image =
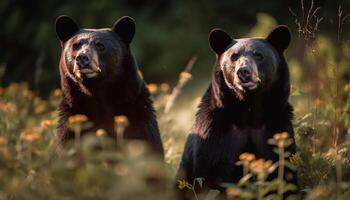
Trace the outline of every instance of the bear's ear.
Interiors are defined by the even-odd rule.
[[[57,18],[55,24],[56,29],[56,33],[58,37],[62,44],[69,40],[75,33],[79,31],[79,28],[77,24],[68,16],[62,15]]]
[[[267,37],[267,41],[279,52],[283,52],[286,48],[287,49],[291,40],[291,35],[290,31],[288,27],[284,25],[279,25],[281,26],[277,26]]]
[[[219,55],[223,53],[232,42],[233,40],[226,32],[221,29],[215,28],[209,34],[209,42],[211,47],[215,53]]]
[[[123,16],[115,22],[112,28],[113,31],[118,34],[118,35],[126,44],[130,44],[134,36],[135,32],[135,23],[133,19],[131,17],[127,16]]]

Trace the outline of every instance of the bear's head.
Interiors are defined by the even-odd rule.
[[[128,65],[124,63],[126,58],[130,58],[131,62],[133,62],[129,47],[135,32],[135,24],[132,18],[125,16],[117,20],[111,28],[95,29],[80,29],[76,23],[68,16],[61,16],[56,19],[56,32],[62,47],[62,51],[60,63],[60,68],[61,78],[65,79],[67,77],[79,85],[81,90],[88,95],[90,92],[87,86],[92,82],[96,82],[96,80],[110,81],[118,79],[118,76],[124,76],[123,70],[127,70],[121,66]]]
[[[290,43],[291,37],[288,27],[284,26],[278,26],[265,38],[255,38],[233,39],[224,31],[220,29],[215,29],[210,32],[209,39],[210,46],[217,55],[216,64],[214,71],[214,79],[222,77],[224,83],[229,90],[233,91],[240,100],[244,99],[245,95],[248,94],[269,91],[278,78],[279,74],[278,73],[281,61],[284,60],[283,53]]]

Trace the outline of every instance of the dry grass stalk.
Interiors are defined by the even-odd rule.
[[[299,17],[290,7],[289,10],[291,13],[295,18],[295,22],[298,27],[298,29],[299,37],[303,36],[303,37],[306,42],[306,44],[310,44],[316,37],[316,33],[318,30],[319,25],[323,18],[318,16],[318,11],[319,11],[321,7],[315,7],[315,5],[314,0],[311,0],[309,8],[306,10],[304,3],[304,0],[301,0],[301,17]]]
[[[172,92],[167,101],[165,107],[164,113],[167,114],[170,110],[173,105],[175,100],[180,93],[185,84],[192,78],[192,76],[190,72],[197,59],[197,57],[192,57],[189,61],[184,71],[180,73],[180,77],[178,82],[176,86],[173,88]]]

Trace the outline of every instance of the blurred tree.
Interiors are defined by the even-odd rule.
[[[0,66],[6,66],[5,74],[1,81],[1,85],[6,85],[14,81],[28,81],[31,87],[40,93],[45,94],[58,84],[58,62],[60,47],[54,32],[54,19],[61,14],[67,14],[74,18],[82,27],[110,27],[116,19],[123,15],[129,15],[136,19],[137,31],[132,47],[141,69],[144,73],[146,81],[151,82],[175,81],[178,77],[173,75],[179,73],[188,60],[194,55],[198,55],[198,61],[194,69],[195,80],[208,79],[214,59],[214,55],[210,52],[207,42],[207,35],[213,27],[222,27],[237,38],[246,35],[256,22],[256,13],[267,13],[277,20],[277,23],[289,24],[296,34],[296,27],[293,16],[289,13],[289,8],[300,15],[300,1],[296,0],[278,1],[265,1],[261,0],[253,1],[237,0],[233,1],[223,0],[210,1],[206,0],[192,0],[182,1],[170,0],[166,1],[160,0],[122,0],[114,1],[110,0],[88,1],[49,0],[45,1],[33,0],[1,0],[0,5],[0,22],[1,26],[0,37]],[[321,14],[328,18],[321,25],[322,29],[333,35],[337,30],[336,24],[338,6],[342,5],[344,12],[350,11],[349,2],[340,0],[321,0],[316,2],[321,8]],[[347,40],[349,35],[345,26],[343,38]],[[310,5],[308,0],[304,5]]]

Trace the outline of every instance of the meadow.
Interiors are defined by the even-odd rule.
[[[148,87],[152,95],[157,113],[158,121],[165,150],[165,164],[149,153],[146,145],[138,141],[125,141],[117,147],[106,135],[102,129],[78,141],[73,141],[62,148],[57,147],[56,128],[58,115],[57,109],[62,94],[59,88],[52,88],[52,92],[44,99],[28,88],[28,83],[12,83],[5,87],[0,87],[0,199],[153,199],[174,199],[174,183],[178,181],[178,189],[191,190],[196,193],[194,185],[201,185],[204,180],[199,178],[193,183],[188,183],[183,180],[174,180],[187,135],[193,123],[198,104],[203,93],[210,82],[209,78],[204,80],[194,88],[189,86],[196,76],[191,73],[191,68],[197,68],[195,57],[179,74],[179,80],[177,84],[163,83],[149,83]],[[284,192],[293,190],[295,186],[287,184],[281,179],[266,182],[266,176],[274,170],[283,171],[284,166],[297,170],[302,198],[309,200],[329,199],[340,200],[350,199],[350,126],[349,122],[350,104],[350,78],[348,74],[350,59],[350,42],[341,37],[341,26],[335,27],[339,29],[340,34],[334,39],[322,35],[322,30],[317,30],[318,21],[317,16],[307,25],[297,18],[298,32],[292,33],[304,42],[304,51],[295,50],[287,53],[292,83],[290,100],[294,108],[294,127],[296,136],[297,152],[289,161],[284,159],[288,152],[283,151],[289,143],[288,133],[277,133],[269,142],[275,145],[280,158],[280,162],[274,163],[256,159],[252,154],[244,154],[239,158],[246,171],[239,184],[227,186],[227,194],[232,199],[280,199]],[[261,14],[257,23],[246,36],[257,36],[266,35],[277,23],[272,17]],[[77,133],[82,127],[90,125],[83,116],[75,116],[69,120],[69,127]],[[211,191],[207,194],[196,196],[197,199],[213,199],[217,195],[217,191]],[[115,121],[117,129],[127,126],[127,119],[118,117]],[[278,194],[268,195],[270,190],[279,190]],[[342,24],[344,17],[340,13],[338,21]],[[103,149],[95,150],[96,145],[100,145]]]

